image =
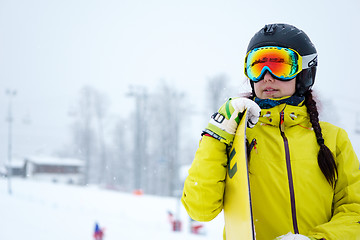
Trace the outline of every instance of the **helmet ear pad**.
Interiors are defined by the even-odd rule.
[[[297,95],[301,96],[312,87],[315,81],[316,69],[316,67],[310,67],[312,68],[305,69],[300,72],[297,76],[296,83],[296,95]]]

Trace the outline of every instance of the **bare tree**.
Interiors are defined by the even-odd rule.
[[[227,89],[229,81],[228,77],[224,74],[218,74],[218,75],[208,78],[206,90],[209,107],[211,111],[211,113],[216,112],[219,108],[226,100],[229,96],[225,94],[229,93],[229,89]]]
[[[179,186],[178,169],[179,171],[179,153],[181,120],[183,116],[182,101],[184,94],[179,92],[169,85],[163,83],[152,97],[150,121],[151,125],[150,131],[151,143],[151,162],[149,165],[149,171],[151,171],[153,179],[152,180],[152,192],[159,195],[173,196],[174,192]]]
[[[105,95],[101,94],[95,89],[89,86],[86,86],[81,89],[79,101],[75,108],[71,111],[74,118],[74,122],[72,126],[73,142],[73,152],[75,156],[85,161],[84,178],[84,184],[88,184],[90,182],[94,182],[98,183],[100,177],[103,178],[106,167],[106,149],[104,139],[104,131],[103,122],[106,115],[108,103]]]
[[[128,131],[129,125],[124,119],[119,119],[117,122],[113,132],[113,151],[111,161],[109,161],[109,174],[111,177],[109,184],[120,190],[125,191],[130,191],[132,188],[134,183],[133,182],[134,176],[133,178],[132,158],[130,157],[129,140],[131,140],[130,132]]]

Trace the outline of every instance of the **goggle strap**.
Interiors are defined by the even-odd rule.
[[[305,55],[307,56],[302,56],[302,69],[306,69],[310,68],[314,66],[317,66],[317,53],[313,53],[315,54]]]

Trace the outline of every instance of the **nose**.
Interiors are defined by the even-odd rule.
[[[263,82],[274,82],[275,80],[275,78],[267,71],[264,76],[263,80],[265,81]]]

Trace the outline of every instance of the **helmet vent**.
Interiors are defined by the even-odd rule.
[[[264,34],[266,35],[270,35],[274,34],[277,26],[276,24],[267,24],[269,25],[265,25],[264,30]]]

